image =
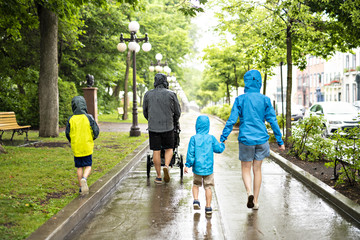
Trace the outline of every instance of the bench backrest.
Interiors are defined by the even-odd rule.
[[[118,114],[124,114],[124,112],[123,108],[117,108]]]
[[[3,125],[8,125],[17,124],[16,117],[14,112],[0,112],[0,126]]]

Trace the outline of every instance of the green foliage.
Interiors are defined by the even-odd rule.
[[[321,117],[311,116],[295,123],[292,129],[292,135],[290,139],[291,145],[292,143],[290,152],[303,160],[312,161],[328,161],[324,164],[328,167],[336,168],[341,163],[340,177],[337,180],[337,184],[348,182],[346,183],[353,185],[360,181],[359,171],[360,169],[360,128],[353,128],[342,130],[337,130],[330,139],[322,137],[323,133],[324,119]]]
[[[321,137],[319,138],[323,132],[323,128],[325,121],[322,117],[310,116],[298,121],[293,125],[292,130],[292,136],[289,138],[291,146],[289,151],[304,160],[306,159],[311,160],[321,160],[316,158],[322,155],[315,150],[322,151],[321,146],[326,144]]]
[[[203,113],[205,113],[217,116],[222,119],[222,120],[227,121],[230,115],[231,111],[231,107],[229,104],[225,104],[223,105],[217,105],[206,107],[203,109],[202,110]]]
[[[65,126],[68,119],[73,113],[71,105],[71,102],[72,98],[78,95],[77,90],[74,83],[70,82],[62,81],[60,78],[58,83],[59,91],[59,127],[61,127]]]
[[[327,155],[332,162],[327,163],[326,166],[336,168],[338,164],[341,164],[340,174],[337,180],[337,184],[341,184],[347,181],[351,186],[360,181],[360,177],[359,173],[360,169],[360,128],[349,128],[351,129],[339,130],[335,132],[332,138],[335,143],[335,147],[333,150],[332,154]]]

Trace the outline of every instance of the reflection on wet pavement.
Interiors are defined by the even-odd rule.
[[[182,239],[244,239],[248,240],[269,239],[359,239],[360,233],[359,226],[346,217],[341,215],[330,205],[285,171],[271,160],[265,159],[262,167],[263,177],[259,200],[260,206],[259,210],[255,211],[246,207],[246,194],[241,177],[240,162],[238,158],[238,146],[236,133],[233,132],[226,143],[226,149],[224,153],[215,155],[215,164],[214,168],[215,186],[212,203],[213,213],[211,218],[207,218],[204,211],[205,197],[204,189],[200,188],[199,199],[202,204],[200,210],[193,210],[191,189],[192,185],[192,173],[185,174],[181,184],[179,169],[174,167],[171,171],[171,180],[169,184],[157,185],[153,182],[155,175],[155,171],[152,167],[150,180],[146,176],[146,157],[131,170],[126,178],[122,180],[118,190],[107,205],[95,214],[95,216],[82,230],[71,238],[84,240],[99,239]],[[188,141],[195,132],[195,120],[197,115],[191,114],[184,114],[181,119],[181,140],[179,151],[186,156]],[[211,118],[210,133],[214,135],[219,139],[223,126],[219,121]]]

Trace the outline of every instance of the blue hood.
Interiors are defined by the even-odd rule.
[[[210,126],[209,117],[205,115],[201,115],[197,118],[196,125],[196,133],[199,134],[208,134]]]
[[[244,92],[260,92],[260,91],[262,84],[262,80],[260,72],[257,70],[249,70],[244,76],[245,89]]]

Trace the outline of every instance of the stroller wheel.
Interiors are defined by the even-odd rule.
[[[183,166],[184,168],[183,160],[183,156],[184,155],[180,154],[180,161],[179,165],[180,169],[180,177],[182,180],[183,176]]]
[[[147,156],[147,178],[151,177],[150,176],[151,164],[151,158],[149,154]]]

